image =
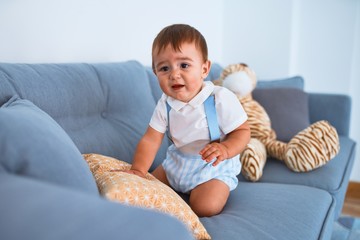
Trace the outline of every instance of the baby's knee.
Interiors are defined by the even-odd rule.
[[[194,212],[198,217],[210,217],[219,214],[223,209],[225,204],[221,202],[215,201],[207,201],[206,203],[197,201],[190,201],[190,206]]]

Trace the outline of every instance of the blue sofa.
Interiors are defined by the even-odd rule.
[[[136,61],[89,64],[81,63],[57,64],[24,64],[0,63],[0,197],[0,239],[8,240],[17,239],[62,239],[157,239],[193,239],[182,223],[171,217],[154,211],[126,206],[106,200],[99,195],[95,181],[85,161],[81,160],[81,153],[98,153],[131,162],[136,145],[146,128],[157,100],[161,93],[155,77],[150,68],[142,65]],[[351,109],[351,99],[345,95],[305,93],[308,110],[307,121],[327,120],[336,127],[340,138],[340,153],[325,166],[307,173],[296,173],[289,170],[283,162],[268,158],[261,181],[254,183],[248,182],[240,174],[238,187],[233,191],[223,212],[216,216],[200,219],[213,240],[250,239],[330,239],[334,221],[341,212],[351,169],[355,158],[355,142],[349,138],[349,124]],[[259,81],[257,89],[303,89],[304,81],[300,76],[286,79]],[[163,159],[169,141],[165,139],[151,169],[155,168]],[[222,69],[221,65],[213,64],[208,80],[217,79]]]

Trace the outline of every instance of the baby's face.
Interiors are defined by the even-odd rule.
[[[203,80],[205,79],[209,72],[210,68],[210,61],[203,62],[202,54],[196,47],[194,43],[183,43],[181,46],[181,51],[175,51],[170,45],[153,57],[154,65],[154,71],[158,78],[160,86],[164,93],[167,95],[183,102],[189,102],[193,97],[199,93],[202,87]]]

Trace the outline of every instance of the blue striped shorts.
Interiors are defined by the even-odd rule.
[[[167,178],[170,184],[177,192],[188,193],[197,186],[212,179],[217,179],[222,181],[229,186],[230,191],[234,190],[238,184],[238,180],[236,176],[241,172],[241,165],[239,155],[223,161],[214,167],[212,164],[215,160],[208,163],[201,158],[201,155],[194,155],[182,153],[172,144],[167,151],[166,159],[163,161],[162,165],[166,173]]]

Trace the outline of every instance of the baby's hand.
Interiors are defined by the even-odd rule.
[[[228,158],[228,154],[227,149],[223,144],[215,142],[214,142],[205,146],[199,153],[202,157],[202,159],[206,161],[207,162],[209,162],[215,158],[216,158],[216,161],[211,165],[215,166],[217,165],[222,161]]]
[[[109,170],[112,172],[120,171],[123,172],[130,174],[136,175],[140,177],[145,178],[145,173],[144,175],[141,171],[133,169],[125,170],[120,170],[114,169],[116,170]]]
[[[133,174],[139,176],[143,178],[145,178],[145,174],[142,172],[138,170],[134,169],[131,169],[124,171],[130,174]]]

